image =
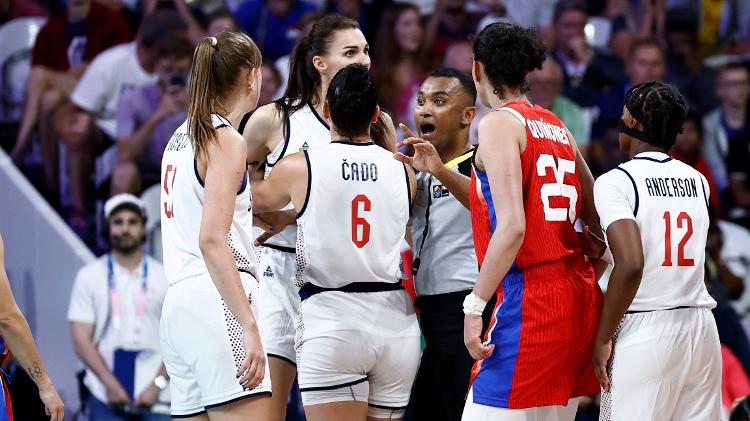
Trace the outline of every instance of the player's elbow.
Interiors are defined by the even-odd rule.
[[[628,256],[620,259],[620,262],[615,256],[615,267],[620,273],[624,279],[639,283],[642,277],[644,264],[642,254],[639,256]]]
[[[502,218],[501,216],[501,225],[500,229],[513,247],[520,247],[524,239],[526,226],[525,219],[522,213],[518,214],[514,213]]]
[[[201,229],[199,236],[199,247],[204,258],[209,258],[222,244],[222,236],[215,233],[216,230],[207,230]],[[226,244],[226,236],[223,236],[223,243]]]

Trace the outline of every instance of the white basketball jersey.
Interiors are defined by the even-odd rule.
[[[360,143],[338,141],[305,152],[308,163],[308,191],[305,204],[298,214],[297,261],[298,266],[296,280],[298,286],[308,282],[323,288],[337,288],[356,282],[372,282],[395,283],[399,281],[399,268],[400,250],[409,217],[411,195],[405,165],[393,159],[392,153],[372,143]]]
[[[283,157],[301,151],[329,144],[331,140],[329,126],[317,113],[312,105],[308,104],[289,116],[288,127],[288,132],[285,137],[266,158],[265,179],[269,176],[275,164]],[[269,239],[267,243],[283,247],[294,248],[296,239],[296,227],[292,225],[287,227],[278,234]],[[284,210],[293,209],[291,202]]]
[[[162,160],[161,177],[161,223],[163,247],[163,262],[167,279],[171,285],[186,278],[209,273],[199,246],[199,235],[203,211],[204,192],[203,181],[199,175],[196,157],[188,131],[187,121],[175,131],[165,149]],[[252,231],[251,192],[246,173],[236,195],[234,212],[228,235],[228,242],[234,256],[238,270],[255,275],[255,256],[252,239]],[[231,126],[229,121],[215,113],[212,117],[215,128]]]
[[[621,219],[634,219],[639,226],[644,256],[644,267],[641,283],[629,311],[647,311],[668,309],[682,306],[697,307],[713,307],[717,304],[709,295],[704,282],[705,247],[709,225],[708,202],[710,192],[705,178],[697,170],[661,152],[644,152],[600,177],[595,183],[595,201],[602,225],[605,231],[610,224]]]

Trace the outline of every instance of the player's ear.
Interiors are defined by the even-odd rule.
[[[321,73],[325,73],[327,69],[327,64],[324,58],[316,55],[312,59],[312,63],[316,70]]]
[[[482,64],[475,60],[472,63],[472,76],[475,82],[479,83],[481,82],[482,70]]]
[[[373,116],[371,120],[371,124],[373,124],[377,122],[380,116],[381,112],[380,107],[376,105],[376,108]]]
[[[465,107],[462,114],[462,121],[461,121],[463,125],[470,125],[476,115],[476,107],[474,106],[468,106],[470,107]]]
[[[330,120],[330,108],[328,100],[326,100],[323,105],[323,118],[326,120]]]

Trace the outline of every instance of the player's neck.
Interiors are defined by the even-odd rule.
[[[367,143],[372,141],[369,134],[365,135],[351,137],[342,135],[338,133],[334,127],[331,127],[331,141],[343,141],[359,143]]]
[[[527,96],[519,91],[520,92],[507,92],[502,99],[496,95],[490,95],[489,101],[491,109],[495,109],[500,108],[511,102],[522,101],[529,102]]]
[[[631,144],[630,153],[630,157],[631,159],[637,155],[641,153],[648,152],[655,152],[666,153],[663,148],[650,144],[646,142],[642,142],[638,141]]]
[[[131,253],[124,253],[120,251],[116,250],[112,250],[112,255],[117,264],[125,268],[129,271],[133,271],[137,269],[143,258],[143,254],[139,247],[137,250]]]
[[[462,130],[452,139],[447,142],[434,145],[443,163],[446,163],[466,152],[469,147],[469,135],[468,131],[464,131]]]

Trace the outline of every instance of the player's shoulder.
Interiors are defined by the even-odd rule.
[[[619,186],[625,184],[629,184],[634,183],[633,178],[631,174],[632,168],[627,168],[626,163],[623,163],[601,175],[595,180],[594,187],[595,189],[613,185]]]
[[[271,102],[256,109],[250,117],[242,134],[246,139],[251,137],[261,139],[266,139],[270,137],[276,132],[280,132],[283,127],[283,117],[275,102]]]

